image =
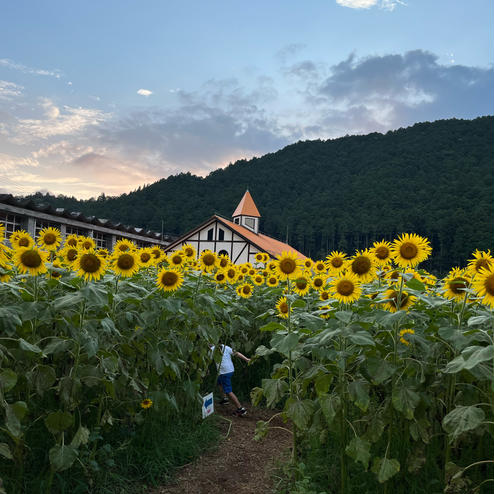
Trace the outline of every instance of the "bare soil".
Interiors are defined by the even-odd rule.
[[[274,491],[274,480],[273,473],[276,468],[277,460],[286,461],[289,456],[291,441],[291,434],[287,431],[275,428],[269,431],[267,437],[260,441],[253,440],[257,420],[267,420],[277,412],[249,407],[247,416],[241,417],[233,416],[234,407],[230,405],[222,406],[216,405],[216,413],[229,420],[220,420],[222,438],[216,449],[208,452],[192,463],[184,466],[179,471],[174,482],[151,491],[150,494],[233,494],[268,494]],[[275,417],[270,425],[280,427],[287,427],[279,417]]]

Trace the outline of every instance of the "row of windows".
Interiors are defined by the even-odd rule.
[[[213,241],[214,237],[214,228],[212,228],[207,231],[207,240],[209,241]],[[224,239],[224,235],[225,233],[223,229],[219,228],[218,231],[218,241],[223,241]]]
[[[0,223],[4,224],[5,230],[4,237],[7,241],[12,233],[17,230],[28,230],[28,221],[27,217],[22,216],[0,211]],[[95,241],[97,248],[111,248],[111,235],[96,231],[92,231],[92,237]],[[58,223],[51,222],[35,219],[35,236],[38,236],[40,231],[45,228],[51,227],[60,229],[61,225]],[[74,234],[84,236],[88,236],[91,230],[75,227],[67,224],[65,230],[65,235]],[[139,248],[155,245],[151,242],[137,241],[136,243]],[[119,236],[116,240],[124,239],[125,237]]]

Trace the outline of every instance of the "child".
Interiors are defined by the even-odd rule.
[[[239,352],[233,351],[232,348],[226,345],[221,345],[222,357],[221,363],[219,366],[219,375],[216,383],[219,385],[220,389],[224,395],[223,399],[218,403],[225,404],[229,403],[228,396],[233,402],[238,409],[233,413],[238,416],[244,416],[247,414],[247,410],[243,407],[241,405],[238,399],[232,390],[231,379],[234,372],[234,366],[232,360],[232,355],[239,357],[247,362],[250,362],[250,358],[248,358]],[[214,346],[212,346],[210,350],[214,351]]]

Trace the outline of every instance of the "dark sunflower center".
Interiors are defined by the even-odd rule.
[[[220,267],[224,268],[225,267],[228,265],[228,260],[225,258],[221,258],[220,261]]]
[[[417,256],[418,252],[418,248],[417,247],[414,243],[410,242],[404,242],[400,247],[400,254],[402,258],[407,259],[413,259]]]
[[[250,285],[244,285],[246,286],[242,287],[242,292],[247,295],[251,293],[251,289]]]
[[[368,273],[371,268],[371,262],[369,258],[365,256],[358,256],[352,263],[352,271],[358,275],[362,275]]]
[[[272,277],[268,279],[268,284],[276,284],[277,278]]]
[[[124,252],[129,250],[129,249],[128,245],[124,244],[120,244],[122,245],[118,245],[120,246],[118,247],[120,251]]]
[[[338,257],[331,259],[331,265],[336,268],[337,268],[341,267],[343,263],[343,259],[339,257]]]
[[[280,313],[286,314],[287,312],[288,314],[288,306],[287,302],[282,302],[279,306]]]
[[[484,284],[486,291],[490,296],[494,296],[494,274],[491,274],[485,279]]]
[[[460,294],[464,293],[464,289],[466,289],[468,285],[468,284],[467,280],[461,277],[459,277],[452,280],[449,284],[449,286],[452,292],[456,294]]]
[[[129,254],[123,254],[121,255],[120,255],[117,261],[117,265],[119,269],[124,270],[128,270],[134,267],[135,261],[133,257]]]
[[[194,252],[192,248],[189,247],[185,249],[184,252],[187,257],[189,257],[193,256]]]
[[[309,268],[311,267],[311,263],[310,261],[306,261],[305,264],[306,267]]]
[[[18,245],[21,247],[28,247],[29,245],[29,239],[25,237],[19,240]]]
[[[216,278],[218,282],[219,281],[223,281],[225,279],[225,275],[222,273],[218,273]]]
[[[375,251],[375,253],[376,257],[382,260],[383,260],[389,257],[389,250],[388,248],[384,246],[379,246]]]
[[[355,288],[353,283],[351,281],[347,280],[342,280],[337,284],[336,289],[339,294],[343,296],[347,296],[351,295],[354,291]]]
[[[56,243],[57,239],[56,235],[52,233],[48,233],[44,235],[43,240],[46,245],[52,245],[52,244]]]
[[[36,251],[32,250],[28,251],[26,251],[22,254],[20,258],[23,265],[29,268],[35,268],[39,267],[42,263],[42,261],[41,257]]]
[[[328,292],[322,292],[321,295],[321,299],[323,300],[327,300],[329,299],[329,295]]]
[[[399,278],[399,272],[397,271],[393,271],[389,277],[390,279],[394,280],[398,280]]]
[[[149,253],[145,252],[143,254],[142,252],[140,258],[142,262],[146,263],[151,260],[151,255]]]
[[[279,267],[281,271],[285,274],[291,274],[295,271],[297,266],[295,261],[294,260],[289,258],[284,258],[286,259],[282,259],[279,263]]]
[[[325,265],[322,263],[317,263],[316,265],[316,269],[319,271],[323,271],[325,269]]]
[[[77,250],[75,249],[71,249],[67,251],[67,255],[66,256],[68,260],[72,262],[73,261],[77,258]]]
[[[178,274],[172,271],[167,271],[162,275],[161,279],[161,283],[165,286],[173,286],[177,283],[178,279]]]
[[[204,254],[203,261],[204,265],[209,266],[210,266],[214,265],[215,261],[215,256],[211,254],[206,254],[205,256]]]
[[[157,259],[159,258],[161,254],[159,250],[154,250],[153,252],[152,250],[152,254],[156,260]]]
[[[306,279],[302,278],[300,278],[295,281],[295,284],[297,288],[297,289],[302,290],[306,288],[308,283]]]
[[[89,253],[87,254],[83,254],[80,260],[80,265],[82,270],[88,273],[93,273],[98,271],[101,265],[101,260],[94,254]]]
[[[233,269],[229,269],[227,272],[227,276],[230,278],[234,278],[236,274],[235,270]]]
[[[84,249],[88,249],[92,248],[92,243],[89,241],[84,241],[82,244],[82,245]]]
[[[172,264],[178,265],[182,263],[182,257],[178,255],[176,255],[172,257]]]
[[[314,286],[317,287],[321,287],[323,284],[323,280],[320,278],[315,278],[314,281]]]
[[[390,298],[392,302],[391,302],[397,309],[401,309],[402,307],[406,307],[406,306],[408,302],[408,294],[404,293],[401,294],[401,298],[400,303],[398,308],[398,292],[394,291],[392,295],[388,298]]]
[[[476,271],[479,272],[482,268],[489,269],[490,265],[489,261],[486,259],[483,258],[476,261],[475,266]]]
[[[72,247],[76,247],[77,245],[77,240],[73,238],[72,238],[67,241],[67,244]]]

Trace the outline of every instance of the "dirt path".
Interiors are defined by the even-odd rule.
[[[278,429],[270,430],[268,435],[263,441],[254,441],[254,434],[257,420],[267,420],[276,412],[248,407],[248,415],[244,417],[236,417],[232,415],[234,408],[230,406],[217,406],[216,413],[233,421],[227,438],[225,439],[230,423],[223,419],[220,424],[223,435],[218,448],[205,454],[195,462],[184,467],[179,471],[175,482],[151,491],[150,494],[208,494],[212,492],[216,494],[252,494],[256,493],[269,494],[273,488],[272,472],[275,467],[275,460],[284,460],[288,458],[291,436],[288,432]],[[274,426],[287,426],[277,416],[270,424]]]

